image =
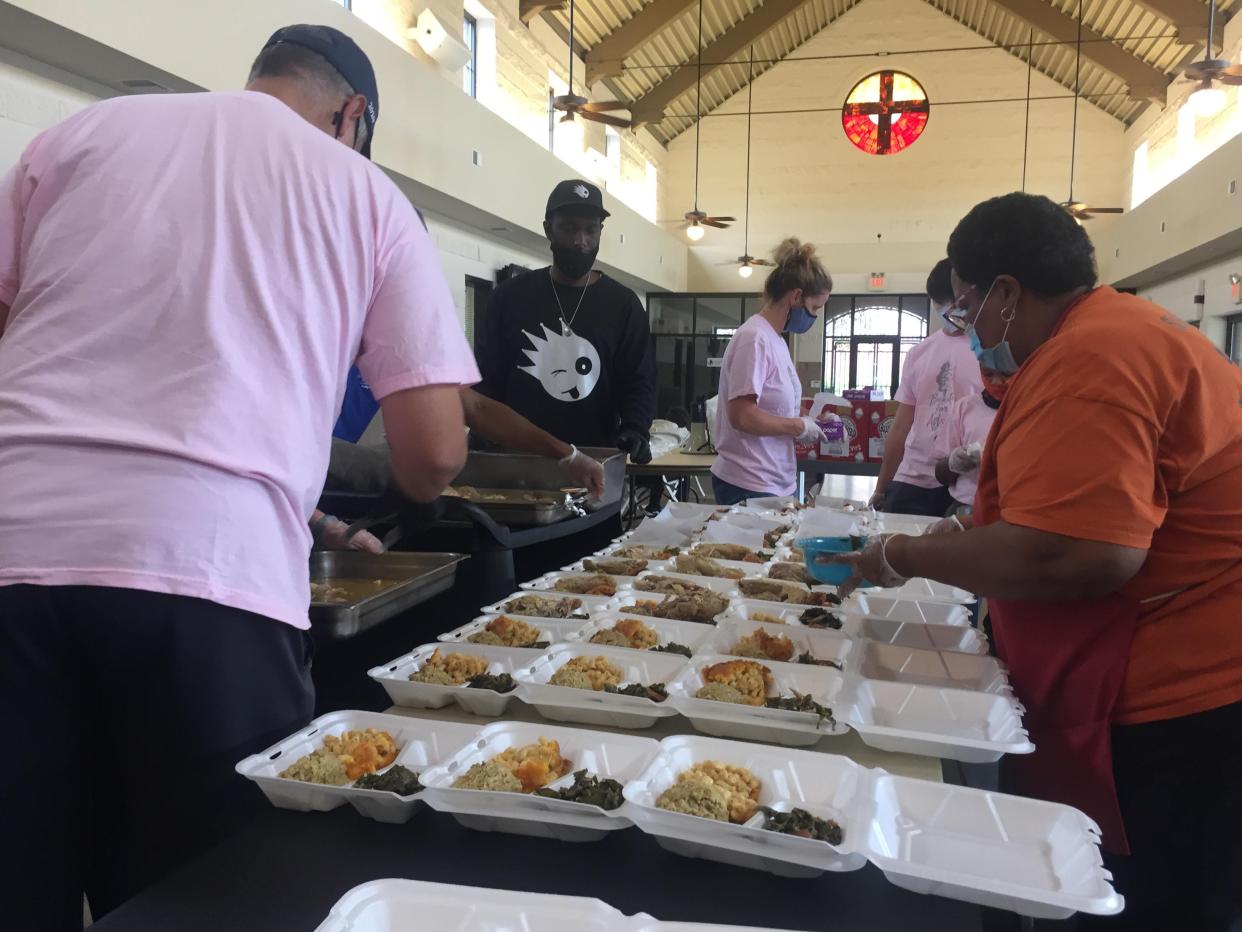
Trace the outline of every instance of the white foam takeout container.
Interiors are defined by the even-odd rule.
[[[823,608],[832,613],[841,621],[842,627],[838,629],[828,628],[808,628],[808,630],[841,631],[849,631],[849,617],[843,607],[834,605],[814,606],[773,602],[755,599],[736,599],[731,604],[726,620],[732,619],[749,621],[758,620],[755,616],[759,614],[782,619],[781,623],[767,622],[774,624],[781,624],[793,627],[804,627],[800,617],[809,608]]]
[[[470,713],[486,716],[500,716],[516,696],[516,689],[503,693],[460,685],[448,686],[410,681],[409,676],[419,670],[438,648],[443,656],[456,653],[482,658],[488,662],[487,672],[493,674],[507,673],[512,676],[520,667],[541,655],[541,650],[479,645],[463,641],[454,643],[439,642],[421,646],[411,652],[368,671],[368,675],[383,687],[395,705],[416,708],[437,709],[454,702]]]
[[[343,710],[320,716],[293,734],[263,751],[243,759],[234,767],[237,773],[255,782],[275,807],[300,811],[330,811],[347,802],[364,815],[382,822],[403,823],[409,820],[423,802],[421,792],[404,798],[386,791],[356,789],[351,785],[337,787],[311,783],[280,777],[279,773],[304,756],[322,748],[324,736],[372,727],[391,733],[399,748],[394,764],[403,765],[417,774],[448,757],[471,738],[478,730],[476,726],[354,710]]]
[[[714,557],[706,559],[710,559],[725,569],[739,571],[743,577],[754,574],[758,568],[764,565],[751,562],[719,559]],[[727,577],[705,577],[701,574],[695,573],[686,573],[677,569],[676,559],[670,560],[664,574],[686,575],[696,579],[706,578],[727,579]]]
[[[495,603],[480,608],[480,614],[507,614],[514,615],[519,613],[507,611],[504,606],[514,599],[529,595],[540,596],[551,599],[566,598],[579,599],[582,603],[582,607],[578,610],[583,616],[580,620],[585,620],[591,611],[606,604],[610,598],[605,596],[586,596],[554,591],[519,589],[520,590]]]
[[[595,841],[613,831],[631,826],[628,803],[610,811],[580,803],[529,794],[456,789],[451,785],[474,765],[486,762],[507,749],[536,743],[540,737],[557,741],[562,755],[573,764],[569,773],[548,785],[555,790],[573,784],[573,772],[584,769],[601,779],[613,779],[623,784],[638,776],[660,748],[654,739],[533,723],[507,721],[490,724],[448,759],[424,772],[424,800],[435,810],[451,813],[460,823],[471,829],[556,838],[565,841]]]
[[[968,625],[949,625],[867,618],[851,616],[844,629],[851,635],[901,647],[908,647],[983,655],[988,653],[988,639],[981,631]]]
[[[536,616],[525,616],[509,614],[509,618],[522,621],[539,630],[539,641],[546,641],[550,644],[562,640],[569,634],[578,630],[587,623],[588,619],[549,619]],[[470,636],[484,630],[489,623],[501,616],[496,614],[481,615],[468,623],[450,631],[438,635],[437,640],[443,643],[466,642]],[[480,645],[484,646],[501,646],[499,645]],[[525,648],[507,648],[520,650]]]
[[[962,604],[898,598],[876,594],[880,590],[857,590],[841,608],[849,614],[859,617],[906,622],[966,626],[970,624],[970,614],[968,608]]]
[[[461,886],[400,879],[386,879],[367,882],[345,893],[315,932],[423,932],[452,929],[461,932],[511,932],[518,929],[534,932],[777,932],[781,930],[696,923],[661,922],[644,913],[627,916],[598,899]]]
[[[949,651],[928,650],[865,640],[861,640],[857,649],[850,654],[846,667],[847,672],[869,679],[997,694],[1012,695],[1007,672],[1000,661],[992,657]]]
[[[562,568],[565,572],[574,573],[583,573],[590,572],[583,566],[585,559],[610,559],[611,557],[597,554],[583,559]],[[646,570],[661,572],[669,570],[672,560],[662,560],[646,559]],[[614,578],[629,581],[634,577],[614,575]]]
[[[1099,826],[1078,810],[1062,805],[964,787],[898,777],[876,770],[870,792],[872,800],[865,854],[895,885],[920,893],[938,895],[1011,911],[1036,918],[1063,919],[1078,911],[1110,916],[1121,911],[1125,900],[1112,889],[1098,849]]]
[[[847,600],[856,602],[862,597],[870,596],[897,599],[965,605],[977,601],[976,596],[962,589],[929,579],[921,578],[907,580],[902,586],[889,588],[875,587],[858,588]],[[838,587],[825,585],[814,587],[818,590],[835,592]]]
[[[652,601],[659,603],[666,598],[665,594],[631,590],[620,593],[594,614],[603,616],[615,613],[644,619],[650,617],[635,612],[626,608],[640,601]],[[721,612],[714,616],[712,622],[687,622],[691,624],[698,624],[704,627],[710,627],[727,617],[731,606],[737,601],[729,598],[729,605]]]
[[[717,626],[709,644],[715,654],[732,654],[732,648],[739,640],[762,630],[775,637],[784,637],[790,640],[794,648],[793,659],[808,651],[817,659],[837,662],[843,665],[846,658],[854,647],[854,642],[842,632],[829,629],[817,629],[791,625],[770,623],[740,619],[730,619]]]
[[[660,741],[660,750],[641,775],[624,787],[635,824],[669,851],[787,876],[811,876],[826,870],[853,870],[871,860],[894,884],[919,893],[938,895],[1040,918],[1063,919],[1078,911],[1108,916],[1120,912],[1125,900],[1113,890],[1099,852],[1099,826],[1073,807],[970,788],[896,776],[863,768],[844,757],[693,736],[673,736]],[[745,768],[761,781],[759,803],[781,811],[796,807],[839,822],[845,835],[840,846],[763,831],[761,817],[741,826],[657,809],[655,800],[688,768],[707,759]]]
[[[1035,750],[1022,723],[1023,708],[1013,697],[1005,695],[848,677],[847,685],[834,711],[838,719],[854,729],[865,744],[881,750],[930,756],[970,763],[988,763],[996,761],[1005,754],[1026,754]]]
[[[724,578],[693,575],[674,572],[658,572],[646,571],[635,578],[634,582],[627,586],[627,590],[637,593],[647,593],[646,597],[658,596],[662,597],[669,593],[657,592],[642,588],[646,579],[653,576],[666,577],[689,585],[711,590],[729,598],[738,597],[737,580]]]
[[[646,698],[596,691],[549,685],[549,678],[572,657],[603,656],[622,670],[622,685],[637,683],[645,685],[668,683],[680,674],[689,661],[681,655],[657,653],[576,642],[558,644],[516,674],[519,698],[536,709],[545,718],[555,721],[584,723],[631,729],[652,727],[658,719],[674,716],[677,712],[670,699],[658,703]]]
[[[595,618],[577,631],[566,636],[564,640],[568,643],[582,642],[589,643],[592,636],[601,631],[610,629],[621,619],[637,619],[657,633],[660,647],[672,642],[688,647],[694,652],[709,639],[715,630],[714,626],[701,623],[662,619],[609,610],[597,614]]]
[[[595,574],[583,571],[561,570],[546,573],[532,580],[518,584],[522,589],[552,592],[559,592],[563,595],[577,597],[578,593],[564,592],[555,588],[557,582],[563,579],[569,579],[599,575],[607,575],[618,591],[632,584],[637,577],[611,574]],[[613,596],[609,595],[602,598],[608,599]]]
[[[695,694],[704,684],[701,669],[714,664],[738,659],[724,654],[701,654],[694,657],[677,678],[668,683],[669,702],[700,731],[710,735],[768,742],[792,746],[804,746],[816,744],[824,735],[843,734],[848,728],[839,721],[820,721],[814,713],[774,709],[696,698]],[[843,675],[833,668],[758,660],[773,673],[773,686],[768,696],[791,696],[793,691],[809,695],[817,702],[835,712],[838,697],[845,685]]]
[[[866,769],[841,756],[679,734],[660,741],[659,752],[640,775],[625,786],[624,796],[631,805],[631,818],[645,832],[654,836],[660,846],[675,853],[791,877],[811,877],[828,870],[852,871],[866,864],[858,844],[867,837]],[[842,827],[844,835],[841,846],[765,830],[761,814],[741,825],[660,809],[656,804],[661,794],[675,783],[679,775],[696,764],[713,761],[744,768],[760,780],[759,805],[774,807],[789,802],[822,818],[835,819]]]

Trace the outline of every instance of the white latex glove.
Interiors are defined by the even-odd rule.
[[[883,505],[886,496],[886,492],[875,491],[868,501],[868,508],[874,510],[879,508]]]
[[[982,445],[976,441],[972,443],[957,447],[948,456],[948,468],[956,474],[961,475],[977,470],[981,461]]]
[[[604,476],[602,464],[591,457],[583,453],[575,446],[571,445],[571,454],[557,463],[563,469],[577,487],[583,487],[587,489],[593,499],[600,500],[604,492]]]
[[[888,561],[886,555],[886,548],[889,540],[899,535],[885,534],[871,537],[865,547],[860,551],[849,553],[822,553],[816,558],[819,563],[852,565],[854,574],[838,587],[837,594],[842,598],[849,596],[864,580],[882,588],[897,588],[908,580],[896,572]]]
[[[803,425],[802,432],[796,437],[796,441],[804,444],[821,442],[826,438],[823,430],[813,417],[803,415],[800,419]]]
[[[952,515],[944,518],[930,526],[923,532],[923,536],[941,535],[954,533],[966,530],[966,528],[956,515]]]
[[[319,534],[316,544],[322,549],[331,550],[356,550],[376,554],[382,553],[384,549],[382,543],[376,536],[365,530],[359,531],[346,541],[349,524],[335,517],[329,517]]]

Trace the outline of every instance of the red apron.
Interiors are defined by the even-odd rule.
[[[1122,855],[1129,852],[1113,776],[1111,749],[1111,719],[1122,685],[1138,617],[1138,603],[1115,594],[1101,598],[1072,601],[987,600],[998,656],[1007,664],[1015,692],[1025,706],[1024,723],[1037,750],[1030,755],[1008,757],[1004,765],[1016,793],[1075,806],[1100,824],[1103,848]],[[980,466],[973,525],[982,526],[1000,520],[1000,486],[992,451],[1006,412],[1004,403],[997,413]]]
[[[1129,851],[1113,778],[1110,729],[1112,715],[1122,684],[1138,616],[1138,605],[1116,594],[1098,599],[1067,602],[1037,602],[991,599],[987,602],[998,654],[1007,664],[1015,692],[1025,707],[1024,723],[1036,748],[1034,754],[1008,757],[1004,764],[1014,792],[1074,806],[1093,818],[1101,827],[1103,848],[1124,855]]]

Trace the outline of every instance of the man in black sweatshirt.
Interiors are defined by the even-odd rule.
[[[554,436],[578,446],[618,447],[639,465],[650,461],[649,432],[655,409],[655,370],[646,313],[636,293],[594,268],[604,219],[608,217],[599,188],[585,181],[569,180],[559,183],[548,198],[544,226],[553,257],[552,266],[520,274],[498,285],[490,300],[485,318],[476,329],[476,357],[483,380],[475,390],[508,406]]]

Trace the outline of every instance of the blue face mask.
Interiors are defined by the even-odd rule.
[[[815,315],[811,314],[803,305],[791,307],[783,332],[798,334],[805,333],[813,327],[817,319]]]
[[[1006,376],[1015,374],[1019,367],[1013,355],[1011,346],[1005,338],[1013,315],[1006,319],[1002,310],[1002,318],[1006,325],[1001,339],[995,346],[986,348],[982,346],[973,321],[967,325],[966,330],[972,351],[982,367]],[[975,319],[979,318],[992,290],[993,284],[985,296]]]

